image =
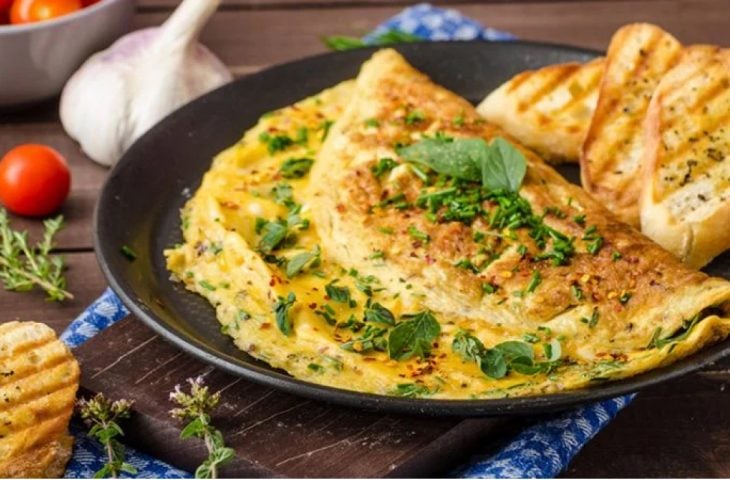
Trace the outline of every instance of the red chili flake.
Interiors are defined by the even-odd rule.
[[[340,213],[344,213],[346,210],[346,209],[345,205],[341,204],[339,204],[336,206],[336,210]]]
[[[271,324],[267,322],[261,324],[260,329],[265,330],[266,330],[271,328]]]
[[[317,308],[317,303],[313,302],[314,303],[308,304],[309,308],[313,310]]]
[[[221,206],[228,209],[237,210],[239,209],[239,205],[233,202],[229,201],[223,201],[225,202],[221,202]]]
[[[426,255],[424,261],[429,265],[435,264],[436,260],[428,255]]]

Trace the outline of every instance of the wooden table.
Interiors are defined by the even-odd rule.
[[[661,476],[730,476],[730,398],[724,389],[730,378],[730,364],[725,363],[672,383],[646,391],[577,456],[565,475],[578,477]],[[361,35],[411,2],[403,0],[226,0],[203,35],[203,42],[221,57],[236,75],[245,75],[271,64],[279,63],[324,51],[320,37],[333,34]],[[603,49],[615,28],[632,21],[649,21],[663,26],[685,43],[716,43],[730,47],[730,19],[727,0],[649,0],[643,1],[585,0],[556,2],[547,0],[523,1],[494,0],[483,2],[446,1],[463,12],[491,26],[513,32],[521,38],[563,43]],[[63,132],[58,119],[56,102],[51,102],[34,110],[12,115],[0,115],[0,153],[23,142],[38,142],[52,145],[63,153],[70,162],[73,174],[72,194],[63,210],[68,225],[58,237],[58,248],[67,256],[69,288],[77,297],[59,306],[45,302],[41,293],[21,294],[0,292],[0,311],[6,312],[1,321],[17,319],[44,321],[60,332],[87,305],[103,291],[105,284],[93,254],[91,223],[94,204],[107,173],[105,169],[91,162]],[[136,27],[159,24],[178,0],[139,0]],[[16,218],[14,225],[38,234],[39,223]]]

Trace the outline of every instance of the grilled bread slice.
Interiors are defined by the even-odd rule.
[[[613,36],[609,47],[596,110],[582,148],[581,163],[581,175],[584,188],[621,219],[635,227],[639,226],[639,203],[641,188],[640,174],[643,147],[642,124],[654,89],[666,72],[678,62],[683,48],[676,39],[658,27],[647,24],[632,24],[619,29]]]
[[[688,55],[662,79],[652,98],[645,124],[644,188],[641,205],[641,226],[644,233],[693,267],[699,268],[730,247],[730,193],[727,188],[730,184],[730,51],[721,51],[715,47],[695,47],[688,50]]]
[[[597,103],[599,87],[605,62],[602,57],[585,64],[571,63],[552,65],[533,71],[525,71],[515,76],[488,95],[476,109],[486,120],[499,126],[552,163],[578,162],[581,148]]]
[[[0,325],[0,477],[60,477],[70,456],[72,440],[68,433],[68,425],[73,409],[80,373],[79,365],[64,343],[58,340],[54,332],[44,324],[32,322],[9,322]]]

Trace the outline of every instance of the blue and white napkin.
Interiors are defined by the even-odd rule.
[[[467,464],[453,472],[453,476],[460,478],[552,478],[564,470],[580,449],[614,418],[619,411],[631,402],[634,396],[630,395],[583,406],[575,410],[540,417],[495,452],[476,456]],[[428,40],[473,40],[502,41],[516,39],[511,34],[486,27],[452,9],[441,9],[425,3],[407,8],[383,23],[364,39],[368,41],[390,30],[399,30],[416,35]],[[61,338],[72,347],[76,347],[110,325],[123,318],[129,313],[111,289],[110,288],[67,328]],[[97,444],[86,436],[78,426],[71,426],[77,440],[74,454],[66,473],[67,478],[79,478],[90,477],[104,465],[103,453]],[[138,478],[184,478],[192,475],[132,449],[127,449],[127,460],[139,470]]]

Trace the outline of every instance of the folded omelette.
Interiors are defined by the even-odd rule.
[[[210,300],[223,329],[241,350],[301,379],[350,390],[389,395],[459,399],[536,395],[586,387],[592,384],[627,377],[672,362],[729,335],[730,282],[686,268],[670,254],[612,216],[578,187],[568,183],[541,159],[482,118],[468,102],[418,72],[392,49],[378,51],[363,67],[356,80],[345,82],[289,107],[268,113],[236,144],[217,156],[197,192],[181,210],[183,243],[164,252],[174,280]]]

